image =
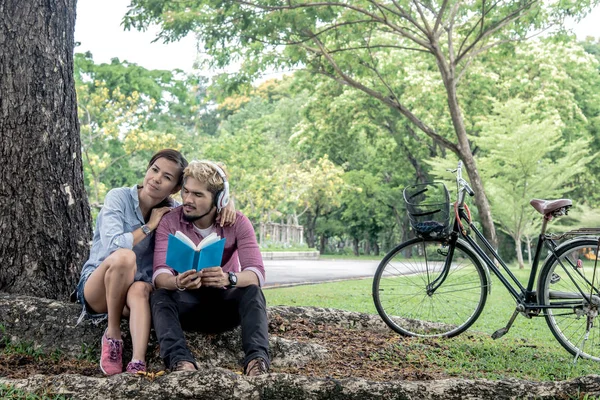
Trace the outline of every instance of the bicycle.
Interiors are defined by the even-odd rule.
[[[474,197],[474,192],[462,177],[462,162],[455,171],[458,197],[454,205],[454,218],[450,224],[450,204],[447,188],[442,184],[431,183],[409,186],[403,191],[411,225],[418,236],[397,246],[384,257],[375,273],[372,289],[372,294],[378,313],[390,328],[404,336],[437,337],[453,337],[465,331],[476,321],[482,312],[491,288],[490,269],[516,301],[516,309],[506,325],[491,335],[495,340],[508,332],[518,314],[531,318],[544,315],[550,330],[563,347],[575,356],[600,361],[600,325],[596,322],[600,305],[600,270],[597,270],[600,230],[587,228],[575,230],[560,234],[546,234],[547,224],[552,219],[566,214],[573,203],[568,199],[550,201],[533,199],[530,203],[544,218],[538,239],[527,286],[522,285],[495,250],[473,223],[465,201],[466,193]],[[538,276],[537,271],[544,248],[548,253]],[[484,250],[471,235],[472,231],[486,249]]]

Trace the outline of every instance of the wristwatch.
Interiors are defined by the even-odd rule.
[[[145,224],[141,226],[141,229],[143,233],[147,236],[151,234],[150,233],[153,231]]]
[[[233,272],[229,272],[229,283],[228,287],[230,288],[234,288],[237,284],[238,279],[237,275]]]

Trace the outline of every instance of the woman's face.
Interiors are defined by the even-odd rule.
[[[181,174],[182,173],[178,164],[165,158],[158,158],[150,167],[147,171],[143,182],[143,186],[140,195],[159,202],[167,198],[174,190]]]

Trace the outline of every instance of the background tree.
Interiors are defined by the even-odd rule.
[[[211,57],[210,64],[219,68],[242,59],[242,70],[234,80],[234,85],[250,82],[256,74],[269,68],[302,66],[366,93],[407,118],[410,123],[463,160],[472,185],[477,194],[475,202],[487,237],[495,244],[496,237],[488,202],[469,141],[460,100],[460,83],[471,62],[483,53],[502,42],[522,40],[534,31],[560,21],[566,15],[584,12],[599,1],[556,2],[508,0],[495,2],[479,1],[465,3],[458,1],[396,1],[358,0],[350,2],[270,1],[201,0],[182,3],[163,0],[133,0],[124,25],[144,30],[150,23],[159,23],[162,29],[159,36],[167,41],[178,39],[192,31],[198,34]],[[445,108],[453,128],[454,138],[443,135],[446,128],[426,119],[407,106],[401,78],[404,66],[423,59],[419,55],[425,55],[438,73],[437,89],[445,94]],[[403,55],[401,64],[390,64],[394,54]]]
[[[355,254],[359,253],[359,244],[363,243],[377,252],[380,244],[387,251],[391,246],[408,237],[408,231],[404,229],[405,210],[403,209],[402,188],[416,180],[427,181],[427,165],[422,161],[436,154],[437,146],[428,138],[421,138],[404,123],[401,118],[388,108],[382,108],[375,99],[347,87],[341,86],[332,81],[307,76],[303,73],[295,73],[296,84],[312,94],[302,110],[302,117],[290,142],[304,157],[313,158],[328,155],[332,162],[344,169],[344,179],[350,190],[342,191],[342,209],[336,218],[343,220],[344,233],[351,236]]]
[[[35,0],[24,2],[0,0],[0,109],[0,162],[2,166],[0,189],[2,208],[0,212],[0,291],[43,297],[65,299],[75,287],[81,267],[89,252],[88,243],[91,237],[89,205],[84,190],[73,68],[74,30],[76,0],[48,1]]]
[[[157,104],[152,100],[143,98],[136,90],[128,95],[121,92],[118,87],[110,91],[101,81],[97,81],[91,94],[87,85],[77,85],[78,102],[84,169],[89,182],[88,191],[92,205],[97,207],[101,204],[106,192],[112,188],[130,184],[132,179],[138,178],[128,164],[132,156],[141,151],[156,151],[162,148],[178,148],[176,137],[172,134],[148,130],[146,123]],[[119,170],[116,177],[115,169]]]
[[[133,63],[112,59],[110,63],[95,64],[92,55],[77,53],[75,57],[75,74],[86,186],[91,203],[96,206],[101,205],[107,191],[115,187],[130,186],[141,178],[140,173],[145,169],[147,160],[153,152],[166,147],[178,148],[191,147],[206,125],[205,116],[211,113],[203,112],[207,91],[202,78],[185,74],[181,71],[148,70]],[[215,129],[210,125],[209,130]]]
[[[482,130],[486,132],[485,136],[478,138],[476,143],[490,150],[479,161],[486,182],[494,216],[501,229],[511,236],[514,241],[519,268],[524,268],[522,249],[522,243],[529,227],[535,219],[536,212],[529,203],[532,198],[547,199],[560,198],[575,188],[573,177],[582,174],[593,157],[589,155],[589,143],[581,138],[566,145],[560,134],[561,120],[556,112],[539,121],[533,114],[539,110],[536,104],[527,104],[521,100],[515,99],[503,104],[496,104],[493,115],[481,122]]]

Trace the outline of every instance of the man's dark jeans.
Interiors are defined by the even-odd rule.
[[[245,354],[244,367],[254,358],[261,357],[269,363],[268,348],[268,325],[266,311],[266,301],[260,288],[254,284],[248,287],[227,289],[215,288],[201,288],[197,290],[185,291],[173,291],[162,288],[154,291],[151,296],[152,319],[160,348],[160,355],[164,360],[166,367],[170,369],[179,361],[188,361],[195,364],[195,360],[186,343],[183,330],[198,331],[208,333],[220,333],[234,328],[241,324],[243,350]]]

